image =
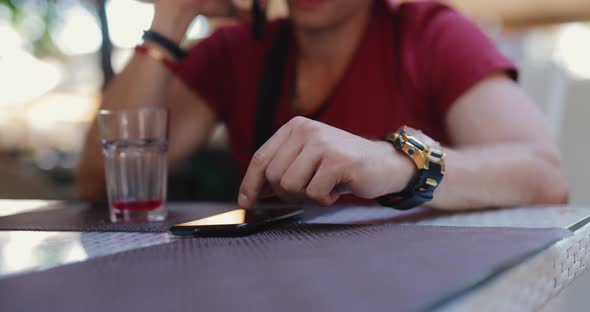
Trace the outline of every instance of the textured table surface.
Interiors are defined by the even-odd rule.
[[[590,262],[590,257],[587,251],[590,245],[590,226],[582,226],[575,234],[561,241],[544,251],[459,299],[440,309],[465,311],[480,310],[488,306],[490,310],[515,311],[538,309],[570,283],[576,277],[582,273]],[[46,269],[66,264],[137,248],[166,243],[174,238],[165,233],[133,233],[113,232],[109,233],[87,232],[44,232],[22,231],[0,231],[0,278],[11,275]],[[565,228],[590,215],[590,208],[561,206],[557,207],[527,207],[476,212],[447,214],[433,213],[427,209],[419,209],[408,212],[402,212],[380,207],[368,207],[346,206],[331,213],[314,218],[308,222],[317,223],[384,223],[388,222],[451,226],[495,226],[540,228],[547,227],[560,227]],[[46,201],[16,201],[0,200],[0,216],[46,208]]]

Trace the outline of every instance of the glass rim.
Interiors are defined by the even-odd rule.
[[[105,116],[105,115],[124,114],[146,111],[155,111],[168,112],[168,108],[166,107],[154,106],[147,106],[143,107],[131,107],[127,108],[105,109],[99,109],[98,111],[98,115]]]

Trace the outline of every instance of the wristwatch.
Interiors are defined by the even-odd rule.
[[[414,207],[419,206],[432,200],[434,192],[443,179],[445,172],[444,154],[441,149],[439,143],[425,135],[420,131],[403,125],[397,132],[390,133],[386,136],[385,140],[391,143],[394,147],[405,155],[411,158],[417,168],[417,174],[405,189],[400,192],[384,195],[374,199],[381,205],[401,210],[406,210]]]

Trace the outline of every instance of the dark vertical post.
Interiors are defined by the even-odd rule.
[[[100,50],[101,67],[103,74],[103,88],[107,86],[107,85],[115,76],[113,68],[111,59],[113,47],[111,42],[106,11],[106,0],[97,0],[96,4],[98,10],[102,35],[102,42]]]

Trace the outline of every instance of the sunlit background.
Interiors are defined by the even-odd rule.
[[[76,190],[72,177],[85,131],[98,106],[100,90],[111,71],[118,72],[131,56],[133,47],[139,43],[143,31],[148,28],[154,13],[153,5],[135,0],[54,0],[0,0],[0,198],[76,198]],[[553,23],[512,28],[506,27],[500,18],[487,11],[484,19],[471,8],[463,10],[474,17],[497,43],[500,48],[521,67],[523,87],[547,115],[547,123],[561,144],[573,189],[572,200],[576,203],[590,203],[590,196],[585,189],[584,178],[590,174],[590,169],[578,168],[584,154],[590,153],[583,140],[589,129],[585,120],[590,112],[588,105],[590,82],[590,24],[582,20],[566,23]],[[198,16],[190,28],[187,40],[189,44],[207,36],[220,23],[204,16]],[[112,50],[105,46],[103,34],[108,25]],[[450,1],[462,9],[463,0]],[[110,55],[105,62],[104,55]]]
[[[100,61],[100,50],[104,40],[99,16],[101,1],[59,0],[55,1],[37,0],[0,0],[0,177],[0,197],[27,198],[72,198],[76,196],[72,177],[85,131],[99,104],[99,95],[103,82],[105,69]],[[112,44],[112,68],[117,72],[123,67],[131,55],[133,47],[138,44],[143,31],[149,28],[154,12],[153,5],[133,0],[113,0],[103,3]],[[210,31],[207,19],[199,15],[189,29],[187,40],[194,41],[208,35]]]

